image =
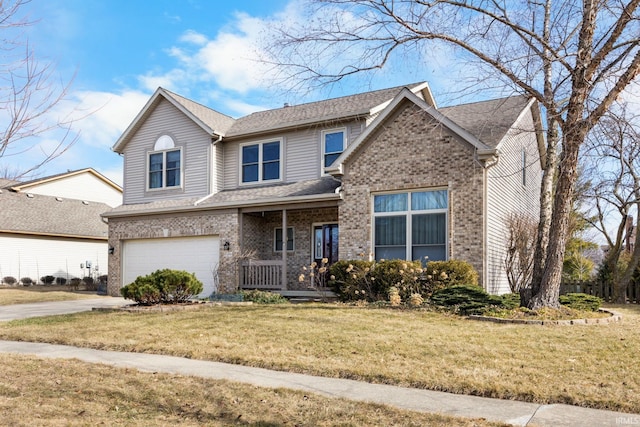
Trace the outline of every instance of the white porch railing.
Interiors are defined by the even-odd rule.
[[[272,261],[267,261],[247,260],[240,263],[240,289],[261,289],[280,290],[284,289],[282,279],[284,263],[282,260]]]

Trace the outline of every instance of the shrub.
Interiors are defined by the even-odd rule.
[[[20,279],[20,283],[21,282],[23,286],[29,286],[33,284],[33,280],[29,277],[24,277]]]
[[[576,310],[585,311],[596,311],[600,308],[602,303],[602,299],[595,296],[582,293],[567,293],[569,294],[559,296],[559,300],[560,304]]]
[[[55,280],[56,285],[65,285],[67,281],[67,279],[63,277],[56,277]]]
[[[81,282],[81,279],[76,277],[72,278],[71,278],[69,282],[70,288],[74,290],[78,290]]]
[[[196,278],[194,274],[184,271],[167,269],[162,269],[154,272],[146,276],[140,276],[133,282],[121,288],[121,294],[126,299],[131,299],[142,305],[149,305],[161,303],[169,304],[185,302],[203,291],[203,284]]]
[[[499,297],[502,299],[502,306],[507,309],[514,309],[519,307],[520,305],[520,295],[517,293],[507,293],[509,294],[504,294]]]
[[[13,285],[17,283],[17,279],[15,277],[11,276],[5,276],[2,280],[5,284],[9,285]]]
[[[487,307],[494,306],[502,306],[502,298],[494,295],[490,295],[479,286],[469,285],[455,285],[435,291],[431,297],[431,303],[437,306],[443,307],[457,313],[465,315],[474,314],[482,314]]]
[[[90,291],[94,291],[98,288],[97,287],[93,278],[89,276],[86,276],[82,278],[82,282],[84,283],[87,290]]]
[[[256,290],[244,290],[240,292],[243,296],[243,300],[253,302],[257,304],[285,304],[290,302],[286,298],[281,295],[277,293],[259,290],[255,289]]]
[[[427,300],[436,290],[455,285],[478,285],[478,275],[469,263],[457,260],[429,262],[424,269],[420,261],[386,260],[375,262],[358,260],[340,261],[332,265],[330,269],[331,281],[328,283],[341,301],[385,301],[391,297],[390,292],[391,288],[395,288],[393,299],[396,304],[398,298],[405,303],[410,302],[412,295],[417,294]]]
[[[40,280],[43,284],[48,285],[52,284],[55,280],[55,277],[51,275],[47,275],[42,277],[41,276]]]

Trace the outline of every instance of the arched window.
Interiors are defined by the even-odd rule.
[[[181,176],[182,152],[180,147],[176,148],[173,138],[168,135],[162,135],[156,141],[154,145],[154,151],[150,152],[148,156],[148,189],[159,189],[181,187]]]

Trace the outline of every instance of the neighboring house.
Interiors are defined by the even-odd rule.
[[[92,169],[88,168],[24,182],[2,180],[0,190],[0,278],[11,276],[19,280],[27,276],[35,282],[47,275],[66,278],[103,275],[107,273],[108,227],[100,215],[113,207],[122,203],[122,191],[119,186]]]
[[[124,204],[103,215],[109,220],[109,244],[114,249],[109,258],[109,294],[118,295],[120,287],[158,268],[178,268],[193,272],[206,285],[203,294],[242,287],[294,291],[305,287],[297,279],[302,267],[325,257],[329,260],[367,258],[431,259],[461,259],[469,262],[478,270],[483,286],[492,293],[509,292],[504,267],[507,216],[513,212],[525,212],[535,218],[538,214],[543,141],[540,130],[537,104],[532,100],[519,96],[437,109],[427,83],[410,85],[260,112],[234,119],[161,88],[157,91],[112,148],[124,156]]]

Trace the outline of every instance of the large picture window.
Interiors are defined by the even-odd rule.
[[[323,168],[331,166],[344,150],[345,146],[345,129],[337,129],[323,132],[322,136],[323,140]]]
[[[172,188],[181,186],[181,158],[182,154],[180,148],[176,148],[172,138],[166,135],[162,135],[156,142],[154,146],[154,152],[149,153],[148,158],[148,189],[155,189]]]
[[[443,189],[433,191],[422,191],[374,195],[374,228],[375,256],[376,260],[389,259],[424,260],[426,256],[430,260],[445,260],[447,256],[447,226],[448,192]]]
[[[275,180],[279,180],[281,172],[281,142],[278,140],[241,146],[241,183],[248,183]]]

